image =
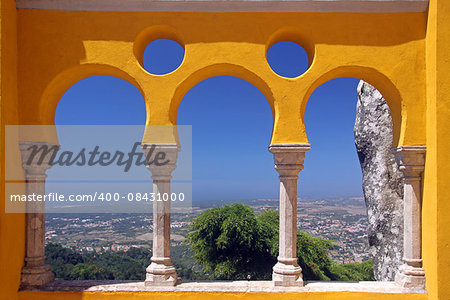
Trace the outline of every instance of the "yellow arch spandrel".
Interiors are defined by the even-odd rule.
[[[331,14],[309,13],[171,13],[131,12],[75,12],[23,10],[19,12],[20,43],[19,98],[22,108],[20,118],[24,124],[47,124],[52,122],[55,107],[65,89],[71,84],[85,76],[100,75],[110,75],[125,79],[139,88],[147,104],[147,125],[173,125],[176,121],[177,108],[184,94],[194,85],[204,79],[219,75],[236,76],[253,84],[265,95],[271,106],[274,118],[274,124],[271,144],[302,143],[308,142],[304,124],[303,113],[310,94],[319,85],[329,79],[345,76],[352,76],[366,80],[381,91],[389,103],[394,119],[395,145],[419,145],[425,143],[425,118],[424,35],[425,13],[397,14],[365,14],[347,13]],[[300,43],[307,51],[310,61],[310,68],[298,78],[286,78],[279,76],[272,71],[266,60],[266,51],[271,44],[283,40],[289,40]],[[178,69],[166,75],[151,75],[142,68],[142,54],[147,43],[157,38],[169,38],[178,41],[186,50],[184,61]],[[80,65],[90,69],[83,73]]]

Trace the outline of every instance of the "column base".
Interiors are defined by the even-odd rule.
[[[51,266],[46,264],[38,266],[26,266],[22,268],[21,275],[21,284],[23,287],[42,286],[48,284],[54,280],[54,275],[51,270]]]
[[[296,265],[292,265],[286,264],[280,262],[276,262],[278,263],[273,267],[273,272],[272,279],[274,286],[304,286],[304,282],[302,276],[302,270],[300,266]]]
[[[399,270],[396,274],[395,278],[395,282],[400,286],[406,288],[416,288],[425,289],[425,273],[423,268],[419,267],[414,267],[406,265],[402,265]]]
[[[163,264],[159,264],[152,262],[146,270],[147,274],[146,275],[145,286],[175,286],[178,282],[178,278],[175,267],[172,265]]]

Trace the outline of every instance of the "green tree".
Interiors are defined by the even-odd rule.
[[[270,253],[272,257],[277,257],[278,255],[279,228],[279,215],[278,211],[272,210],[265,210],[257,216],[257,221],[259,228],[260,235],[262,242],[266,246]],[[277,260],[273,259],[274,263]]]
[[[279,231],[279,215],[277,211],[267,210],[256,216],[250,206],[240,204],[233,204],[204,211],[201,215],[193,219],[191,226],[192,231],[188,235],[188,239],[197,262],[203,266],[205,272],[211,272],[215,278],[232,280],[245,279],[249,274],[254,279],[271,279],[272,269],[278,255]],[[297,250],[298,262],[301,268],[305,280],[373,280],[372,262],[368,261],[361,264],[335,264],[327,253],[336,245],[331,241],[313,237],[305,232],[297,231]]]
[[[330,280],[332,276],[331,277],[330,267],[333,262],[327,252],[335,245],[332,241],[316,238],[304,232],[298,231],[297,236],[297,252],[298,262],[301,268],[305,280]]]
[[[115,280],[144,280],[146,272],[145,271],[146,267],[150,264],[151,253],[148,249],[132,247],[127,252],[123,251],[113,252],[109,251],[102,253],[88,253],[83,255],[84,261],[89,264],[94,264],[112,273]]]
[[[373,260],[368,260],[361,263],[356,263],[338,264],[333,262],[330,268],[331,275],[332,280],[351,281],[375,281],[373,270]]]
[[[54,272],[56,279],[69,280],[87,280],[104,279],[127,280],[145,280],[145,269],[150,263],[151,254],[149,250],[141,248],[132,247],[127,252],[121,251],[115,253],[110,251],[99,253],[94,252],[81,254],[69,248],[65,248],[58,244],[50,243],[46,245],[46,262],[52,266],[52,271]]]
[[[69,248],[65,248],[58,244],[54,243],[50,243],[45,246],[46,259],[46,263],[52,266],[52,271],[55,275],[55,279],[68,279],[74,265],[84,262],[82,255]]]
[[[187,235],[196,260],[203,265],[205,272],[210,272],[218,279],[246,279],[248,275],[255,279],[264,279],[268,277],[274,262],[273,256],[271,254],[272,240],[269,238],[271,234],[264,231],[270,227],[267,222],[258,222],[256,216],[250,207],[242,204],[234,204],[211,209],[204,212],[193,220],[191,224],[191,229],[194,230]]]
[[[69,276],[70,281],[71,280],[103,280],[114,279],[113,273],[101,267],[93,264],[89,264],[82,263],[75,265]]]

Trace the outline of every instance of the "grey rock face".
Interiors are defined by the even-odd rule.
[[[370,250],[374,260],[375,279],[379,281],[393,280],[403,255],[403,194],[402,175],[391,151],[393,135],[391,114],[388,105],[378,90],[364,81],[360,81],[358,88],[357,114],[354,128],[355,142],[363,174],[363,190],[367,209],[369,225],[368,231]]]

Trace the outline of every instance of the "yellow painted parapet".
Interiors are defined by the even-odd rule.
[[[376,87],[388,101],[394,121],[394,146],[427,145],[427,153],[423,193],[423,262],[426,273],[427,294],[390,294],[333,292],[329,293],[276,294],[277,299],[400,299],[450,299],[450,156],[450,79],[450,0],[430,0],[429,12],[423,13],[256,13],[102,12],[26,10],[17,10],[13,0],[1,0],[0,24],[1,134],[4,142],[4,126],[12,124],[53,124],[57,103],[68,88],[83,78],[96,75],[111,75],[125,80],[136,86],[146,101],[147,125],[176,125],[178,107],[184,96],[197,83],[212,76],[229,75],[241,78],[251,83],[264,94],[271,107],[274,118],[271,144],[308,144],[304,121],[304,111],[309,97],[316,88],[330,79],[349,76],[363,79]],[[264,299],[276,296],[262,293],[240,294],[117,292],[18,292],[25,248],[25,219],[23,214],[5,214],[3,189],[0,219],[0,299],[147,299],[178,298],[188,299],[233,298]],[[287,40],[298,42],[309,54],[310,68],[298,78],[284,78],[274,73],[266,61],[266,50],[274,43]],[[165,75],[151,75],[142,66],[143,52],[148,43],[160,37],[176,40],[185,48],[185,57],[179,69]],[[3,187],[5,163],[20,170],[20,154],[17,150],[16,160],[5,162],[5,148],[2,142],[0,167]],[[47,136],[48,140],[54,142],[57,136]],[[31,135],[25,140],[41,139]]]
[[[368,293],[346,292],[336,293],[338,292],[322,293],[264,293],[215,293],[205,292],[201,293],[191,292],[180,292],[176,293],[170,292],[156,292],[152,293],[144,292],[86,292],[82,293],[68,292],[20,292],[18,300],[59,300],[63,298],[66,300],[95,300],[118,299],[122,300],[126,299],[139,300],[167,300],[171,299],[196,300],[239,300],[243,299],[262,300],[275,297],[281,300],[292,300],[305,299],[310,300],[314,299],[345,300],[378,300],[381,296],[387,300],[395,299],[396,300],[423,300],[427,299],[427,295],[410,293],[402,294],[388,294]]]

